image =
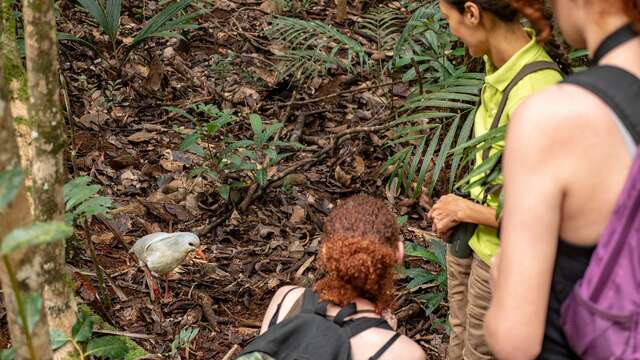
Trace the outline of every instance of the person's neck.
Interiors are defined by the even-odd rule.
[[[601,17],[597,23],[585,27],[584,31],[586,47],[592,58],[599,47],[607,36],[629,23],[630,19],[623,14],[620,15]]]
[[[518,23],[511,23],[513,24],[501,25],[499,26],[490,34],[491,40],[489,44],[489,53],[487,54],[492,63],[496,68],[500,68],[520,50],[529,43],[531,39],[522,26]]]

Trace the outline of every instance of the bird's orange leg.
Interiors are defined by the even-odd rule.
[[[150,292],[150,296],[152,301],[154,301],[159,297],[161,292],[159,287],[156,281],[153,277],[150,271],[147,266],[143,266],[143,271],[144,269],[145,276]]]

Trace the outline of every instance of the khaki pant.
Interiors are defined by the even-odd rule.
[[[490,267],[475,255],[467,259],[460,259],[448,253],[447,258],[449,309],[449,320],[451,327],[451,333],[448,354],[449,360],[479,360],[494,359],[485,339],[483,330],[484,318],[489,307],[491,298],[490,279]]]

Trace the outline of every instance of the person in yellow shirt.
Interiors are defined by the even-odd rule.
[[[474,124],[474,137],[481,136],[491,129],[506,124],[512,113],[525,98],[562,80],[562,74],[544,48],[539,44],[533,31],[522,26],[518,12],[505,0],[439,0],[442,15],[449,21],[451,32],[463,42],[472,56],[483,57],[486,67],[486,73]],[[448,285],[451,333],[448,352],[450,360],[463,359],[494,359],[483,334],[483,321],[491,300],[489,263],[501,244],[497,234],[496,210],[499,200],[499,194],[489,192],[486,186],[476,186],[470,192],[471,200],[452,194],[441,197],[429,212],[435,230],[441,237],[447,237],[457,225],[464,223],[477,224],[468,244],[473,251],[468,256],[452,254],[451,246],[447,256]],[[476,161],[476,167],[496,152],[501,152],[504,144],[497,143],[485,152],[479,152]],[[493,184],[500,183],[502,179],[497,179]]]

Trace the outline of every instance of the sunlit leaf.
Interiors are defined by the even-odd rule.
[[[15,229],[5,237],[0,247],[0,253],[4,255],[23,249],[30,246],[34,246],[57,241],[61,241],[73,234],[73,228],[65,223],[57,221],[43,223],[36,223],[26,227]]]
[[[124,359],[128,351],[127,343],[123,337],[117,336],[103,336],[101,337],[93,338],[87,343],[86,350],[86,355],[91,355],[106,359],[118,360],[119,359]]]

